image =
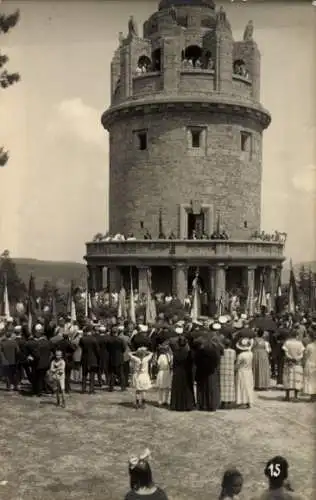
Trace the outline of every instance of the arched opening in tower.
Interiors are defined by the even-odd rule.
[[[152,65],[153,71],[158,72],[162,71],[161,70],[161,49],[159,48],[152,52]]]
[[[143,55],[139,57],[138,61],[137,66],[143,73],[151,71],[152,63],[151,64],[151,59],[147,56],[145,55]]]
[[[187,62],[194,67],[201,67],[202,63],[202,48],[196,45],[192,45],[187,47],[184,51],[183,56],[184,61]]]
[[[233,73],[236,75],[241,76],[245,78],[248,78],[249,74],[245,63],[242,59],[238,59],[233,62]]]

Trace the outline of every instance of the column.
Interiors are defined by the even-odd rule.
[[[219,303],[222,298],[223,304],[225,304],[226,294],[226,268],[224,264],[218,264],[215,269],[215,299],[217,304],[220,304]]]
[[[121,286],[121,273],[119,268],[117,267],[110,267],[109,270],[108,274],[109,282],[108,284],[109,288],[109,292],[112,293],[116,292],[119,293]]]
[[[215,316],[217,312],[216,301],[215,297],[216,283],[216,276],[215,269],[212,265],[209,268],[209,286],[208,284],[209,294],[208,293],[209,298],[208,311],[210,316]]]
[[[102,289],[107,289],[108,285],[108,268],[104,266],[102,268]]]
[[[140,267],[138,267],[138,290],[139,296],[142,296],[143,294],[147,294],[148,286],[148,267],[144,266]]]
[[[255,305],[254,298],[255,300],[255,274],[256,266],[248,266],[247,269],[247,309],[249,316],[253,316],[254,315]]]
[[[187,295],[188,287],[188,277],[187,272],[188,270],[186,265],[182,264],[177,264],[176,267],[176,294],[181,303],[184,303],[184,301]]]

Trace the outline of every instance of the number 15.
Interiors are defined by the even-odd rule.
[[[278,477],[280,474],[281,473],[280,464],[276,463],[278,464],[270,464],[268,468],[270,473],[270,477]]]

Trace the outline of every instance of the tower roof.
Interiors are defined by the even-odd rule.
[[[161,0],[159,3],[159,10],[171,8],[172,6],[176,7],[185,6],[190,6],[194,7],[195,6],[209,8],[213,10],[215,10],[215,1],[213,0]]]

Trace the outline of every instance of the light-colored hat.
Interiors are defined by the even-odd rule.
[[[175,333],[179,335],[181,335],[183,332],[183,328],[181,327],[176,327],[175,329]]]
[[[139,330],[144,333],[148,332],[148,325],[146,325],[140,324],[139,326]]]
[[[247,319],[247,315],[243,313],[242,315],[241,313],[240,319],[242,320],[246,320]]]
[[[226,324],[228,320],[226,316],[220,316],[218,319],[218,323],[222,324]]]
[[[36,332],[41,332],[43,330],[43,326],[40,324],[36,324],[35,329]]]
[[[16,332],[20,332],[22,329],[23,328],[19,325],[18,325],[14,327],[14,331]]]
[[[212,324],[212,328],[213,330],[217,330],[217,331],[221,329],[221,324],[217,322]]]
[[[185,321],[183,320],[179,320],[176,324],[176,326],[183,327],[185,323]]]
[[[9,317],[6,319],[7,323],[13,323],[13,321],[14,321],[12,317]]]
[[[118,328],[119,331],[123,331],[124,330],[124,326],[123,325],[119,325]]]
[[[105,332],[106,330],[105,326],[103,325],[101,325],[99,329],[100,332]]]
[[[225,314],[225,316],[227,320],[227,322],[231,321],[232,318],[231,317],[228,313],[226,316]]]
[[[248,351],[252,349],[253,345],[253,339],[245,338],[241,338],[236,344],[236,348],[243,351]]]
[[[236,320],[238,321],[234,321],[232,326],[236,329],[240,329],[243,328],[243,321],[240,319]]]
[[[144,353],[148,351],[147,347],[143,346],[141,347],[139,347],[136,352],[141,353],[143,352]]]

